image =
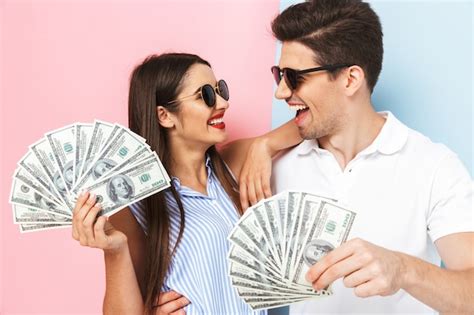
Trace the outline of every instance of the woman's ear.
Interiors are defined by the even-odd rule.
[[[157,115],[158,121],[161,126],[165,128],[170,128],[174,127],[174,123],[171,116],[170,112],[165,108],[162,106],[157,106]]]

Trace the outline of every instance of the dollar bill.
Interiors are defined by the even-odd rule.
[[[148,146],[144,146],[143,148],[139,150],[125,162],[119,165],[118,165],[111,170],[110,173],[115,172],[119,172],[123,169],[127,168],[141,162],[150,158],[154,156],[152,152]],[[103,175],[107,177],[107,174]]]
[[[279,267],[275,266],[273,262],[269,260],[269,258],[250,238],[240,227],[241,226],[237,225],[231,232],[228,238],[229,241],[245,251],[256,260],[260,262],[266,268],[273,271],[275,274],[279,274]]]
[[[74,163],[73,162],[74,168],[74,177],[73,186],[74,186],[79,176],[82,166],[87,148],[91,138],[94,125],[87,123],[76,123],[74,132],[75,140]]]
[[[47,139],[57,166],[59,169],[59,173],[66,186],[68,193],[71,189],[74,181],[74,157],[76,148],[74,131],[75,133],[75,125],[70,125],[65,127],[64,127],[45,134],[46,139]]]
[[[271,244],[270,244],[273,248],[274,253],[280,266],[283,264],[280,237],[281,222],[280,219],[279,208],[276,199],[270,199],[262,203],[265,214],[265,218],[267,222],[270,235],[269,237]]]
[[[353,211],[341,207],[330,202],[322,201],[320,209],[317,216],[306,235],[304,242],[305,246],[300,252],[296,262],[292,282],[304,285],[311,285],[306,281],[305,276],[310,267],[331,251],[346,241],[356,215]]]
[[[42,138],[37,142],[29,147],[36,156],[49,180],[53,185],[58,193],[61,199],[72,212],[73,208],[73,204],[69,203],[68,196],[69,192],[66,185],[62,175],[58,167],[54,158],[52,150],[46,138]]]
[[[280,269],[282,264],[282,263],[274,245],[273,238],[274,233],[272,227],[275,229],[277,228],[271,224],[269,220],[268,216],[272,216],[272,223],[274,222],[273,209],[269,209],[268,213],[264,203],[259,204],[254,206],[253,211],[254,214],[259,227],[260,227],[265,243],[268,247],[268,251],[270,252],[272,260],[277,264]],[[240,224],[245,225],[244,221]]]
[[[266,242],[263,231],[259,224],[255,212],[247,210],[237,224],[239,228],[235,232],[244,233],[258,249],[263,255],[268,263],[272,265],[275,270],[279,270],[280,269],[272,253],[270,248],[270,244]],[[233,234],[231,230],[231,237]]]
[[[290,283],[285,283],[281,280],[270,277],[265,277],[265,283],[262,283],[261,277],[257,279],[243,278],[237,273],[228,274],[232,280],[232,284],[236,287],[246,288],[261,291],[268,291],[281,294],[289,294],[305,296],[321,296],[322,291],[318,291],[310,289],[306,287],[297,286]],[[246,266],[239,263],[235,262],[236,265],[242,267],[246,270]],[[256,272],[254,273],[260,276],[265,276]],[[252,269],[251,272],[255,272]]]
[[[14,222],[16,224],[69,224],[69,226],[72,222],[72,218],[49,212],[21,205],[13,204]]]
[[[292,298],[302,298],[311,297],[314,295],[305,294],[301,294],[290,291],[292,293],[285,293],[276,291],[271,289],[267,290],[260,289],[256,289],[245,287],[239,286],[235,286],[238,294],[242,297],[260,297],[267,298],[278,297],[283,298],[287,297]]]
[[[256,270],[251,268],[247,262],[243,264],[235,261],[231,261],[233,267],[231,268],[230,276],[235,278],[236,274],[236,270],[246,270],[247,275],[254,277],[253,281],[264,281],[263,283],[267,285],[272,285],[281,288],[292,289],[297,291],[301,288],[291,284],[283,282],[280,278],[274,277],[271,273],[267,273],[264,269],[258,269]],[[307,289],[309,290],[303,291],[302,290],[301,294],[306,293],[311,293],[311,290]],[[249,278],[245,280],[250,280]]]
[[[20,232],[23,233],[40,231],[58,229],[67,228],[71,226],[66,224],[61,224],[53,223],[55,224],[49,223],[38,223],[36,224],[20,224]]]
[[[286,210],[285,217],[285,221],[283,229],[284,230],[283,235],[284,236],[283,241],[285,245],[285,250],[283,259],[282,274],[282,278],[289,280],[289,275],[291,267],[288,262],[291,258],[293,254],[293,248],[291,244],[295,231],[292,229],[297,216],[299,215],[299,211],[302,198],[304,197],[305,193],[289,191],[288,193]]]
[[[297,300],[288,301],[284,301],[258,302],[252,302],[248,303],[251,308],[256,311],[256,310],[269,309],[286,306],[295,303],[300,302],[305,300],[307,299],[299,299]]]
[[[65,206],[63,202],[60,200],[47,189],[42,186],[30,173],[23,168],[22,167],[18,167],[15,171],[13,176],[14,180],[19,180],[24,183],[26,184],[38,192],[39,194],[56,203],[59,205],[61,205]]]
[[[227,257],[230,261],[233,261],[244,265],[250,269],[264,273],[276,279],[279,279],[279,274],[254,257],[248,252],[244,249],[239,246],[232,244]]]
[[[133,157],[136,162],[136,158],[135,154],[144,155],[151,152],[148,145],[137,139],[129,129],[123,128],[116,132],[115,136],[108,142],[103,150],[98,155],[96,159],[78,181],[75,187],[71,192],[76,195],[80,188],[89,186],[94,182],[112,172],[114,168],[123,164],[131,165],[128,160]]]
[[[309,299],[306,297],[277,297],[279,296],[273,297],[244,297],[246,296],[242,297],[246,303],[250,304],[257,303],[277,303],[282,304],[289,303],[293,303],[296,301],[300,301],[305,299]]]
[[[80,179],[85,171],[89,169],[90,166],[95,159],[96,155],[100,153],[101,149],[103,149],[105,143],[107,143],[108,139],[112,138],[114,135],[120,128],[118,125],[114,125],[109,123],[98,120],[95,120],[94,124],[88,145],[84,155],[82,159],[82,163],[79,170],[78,175],[78,180]],[[76,182],[74,186],[77,186]]]
[[[51,200],[42,195],[37,191],[27,184],[18,179],[13,181],[10,196],[10,203],[30,207],[28,208],[42,209],[52,214],[56,214],[71,217],[71,213],[65,208]]]
[[[273,285],[261,284],[263,283],[259,282],[232,276],[230,276],[231,280],[231,284],[236,288],[242,288],[250,290],[260,291],[271,292],[282,294],[294,294],[311,296],[315,296],[316,293],[297,292],[292,288],[287,287],[289,286],[279,284]]]
[[[274,287],[282,289],[289,289],[291,288],[296,291],[300,291],[304,293],[311,293],[315,291],[309,288],[297,287],[293,287],[286,284],[279,280],[267,276],[256,271],[250,269],[245,266],[235,262],[229,260],[229,276],[231,277],[238,278],[244,280],[253,282],[257,282],[267,286]]]
[[[301,205],[299,211],[300,216],[297,216],[296,220],[299,220],[299,224],[295,224],[294,230],[296,230],[293,241],[290,246],[293,246],[293,254],[289,263],[290,269],[290,279],[293,279],[293,275],[295,268],[297,258],[303,249],[305,245],[306,240],[306,236],[314,223],[318,218],[320,208],[323,201],[328,202],[335,202],[334,200],[320,196],[312,194],[305,194],[301,202]]]
[[[10,197],[15,223],[19,225],[22,232],[37,231],[58,228],[59,225],[72,225],[72,212],[79,190],[88,190],[97,195],[97,202],[101,203],[103,208],[99,215],[111,215],[131,204],[169,187],[170,178],[156,154],[152,152],[144,138],[134,133],[129,128],[97,120],[93,124],[83,123],[76,123],[46,133],[44,137],[33,144],[25,155],[20,160],[14,174]]]
[[[323,298],[333,294],[331,286],[316,292],[305,278],[309,268],[313,265],[324,255],[346,241],[352,226],[356,213],[342,206],[335,199],[305,192],[287,191],[262,201],[248,209],[231,232],[229,238],[232,244],[230,248],[228,257],[229,267],[229,275],[232,284],[241,298],[254,309],[272,308],[287,305],[310,298]]]
[[[60,196],[53,183],[45,172],[40,162],[34,153],[29,149],[28,152],[22,157],[18,163],[19,166],[30,174],[39,185],[50,192],[50,193],[54,195],[56,200],[60,200],[64,205],[66,205]]]
[[[169,187],[170,185],[166,172],[155,152],[153,157],[124,170],[119,173],[115,173],[108,177],[102,178],[90,187],[84,187],[88,191],[97,195],[97,203],[101,203],[102,209],[99,214],[109,216],[130,205],[149,196]]]

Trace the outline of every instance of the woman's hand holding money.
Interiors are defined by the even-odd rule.
[[[79,197],[73,210],[72,231],[72,235],[75,240],[79,241],[81,245],[102,249],[108,252],[117,252],[125,248],[127,244],[127,238],[125,234],[115,229],[108,221],[107,217],[101,216],[96,219],[98,213],[101,209],[100,203],[96,203],[96,196],[88,192],[82,192]]]

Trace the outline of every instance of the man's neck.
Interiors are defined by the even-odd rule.
[[[379,134],[385,122],[385,118],[374,111],[371,105],[362,110],[349,114],[349,119],[344,124],[340,130],[333,134],[318,139],[319,145],[322,148],[331,152],[335,157],[342,170],[344,170],[348,163],[360,152],[369,146],[376,138]]]

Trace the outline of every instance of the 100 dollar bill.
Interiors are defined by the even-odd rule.
[[[156,193],[170,186],[170,179],[155,152],[151,158],[122,171],[118,174],[114,174],[109,177],[101,179],[90,187],[84,189],[97,195],[97,202],[102,204],[102,211],[97,215],[104,215],[109,216],[129,205]]]

